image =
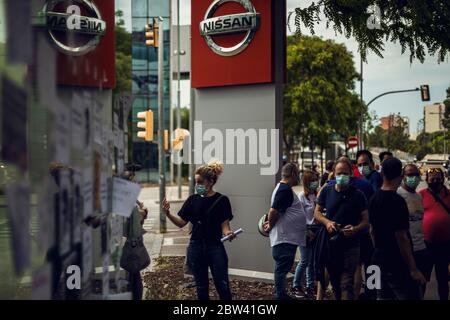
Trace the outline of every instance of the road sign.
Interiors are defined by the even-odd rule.
[[[351,136],[350,138],[349,136],[347,143],[349,148],[353,148],[357,146],[358,144],[358,138],[355,136]]]

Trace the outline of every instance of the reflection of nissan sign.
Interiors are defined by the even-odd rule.
[[[219,55],[226,56],[231,56],[236,55],[245,50],[252,40],[260,24],[260,17],[252,3],[248,0],[215,0],[208,8],[203,21],[200,22],[200,32],[211,49]],[[232,47],[220,47],[212,38],[212,36],[234,33],[240,33],[245,31],[246,35],[239,43]],[[243,13],[214,17],[214,14],[220,6],[228,2],[236,2],[240,4],[245,8],[247,12]]]
[[[101,37],[105,34],[106,28],[106,22],[102,20],[101,14],[93,2],[88,0],[73,0],[71,5],[67,6],[67,0],[51,0],[46,3],[43,9],[46,21],[46,26],[52,39],[58,48],[63,52],[70,55],[82,55],[94,49],[98,44]]]

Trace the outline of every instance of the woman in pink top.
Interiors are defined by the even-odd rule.
[[[438,291],[440,300],[448,300],[449,288],[448,284],[449,276],[448,266],[450,262],[450,191],[444,186],[444,172],[438,168],[432,168],[427,171],[426,176],[426,181],[429,187],[418,192],[422,195],[424,211],[423,229],[425,241],[429,249],[433,264],[435,267],[436,277],[438,284]]]

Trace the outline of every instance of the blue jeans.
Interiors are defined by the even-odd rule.
[[[278,299],[282,299],[287,296],[285,288],[286,286],[286,275],[291,269],[294,263],[295,256],[297,248],[294,244],[283,243],[272,247],[272,254],[275,261],[275,268],[274,275],[276,298]]]
[[[206,243],[200,240],[191,240],[187,252],[187,264],[194,277],[196,284],[197,294],[198,300],[209,300],[209,281],[208,268],[210,268],[215,286],[221,300],[231,300],[232,298],[231,292],[229,287],[228,270],[228,258],[223,244],[221,243],[214,244]]]
[[[295,287],[301,287],[302,281],[303,276],[306,270],[306,284],[307,288],[312,289],[314,288],[314,280],[313,257],[313,245],[309,245],[305,246],[298,247],[300,248],[301,259],[298,264],[296,269],[295,274],[293,285]]]

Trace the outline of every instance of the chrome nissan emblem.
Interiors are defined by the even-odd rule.
[[[217,54],[223,56],[234,56],[246,49],[251,42],[260,26],[260,14],[256,12],[255,8],[250,0],[215,0],[208,8],[204,17],[204,20],[200,22],[200,33],[204,38],[208,46]],[[245,33],[245,37],[237,44],[231,47],[220,47],[212,38],[212,36],[227,34],[231,34],[232,33]],[[236,2],[243,6],[247,12],[216,17],[214,15],[218,8],[228,2]]]
[[[102,20],[101,13],[93,2],[88,0],[73,0],[72,5],[68,6],[64,11],[56,10],[57,5],[62,2],[68,2],[65,0],[48,0],[42,11],[47,29],[52,40],[60,51],[69,55],[82,55],[94,49],[99,44],[101,37],[106,33],[106,22]],[[68,34],[69,40],[65,41],[58,37],[58,33]],[[70,37],[82,36],[86,38],[75,44],[74,39]],[[87,12],[86,16],[81,14],[81,10]]]

